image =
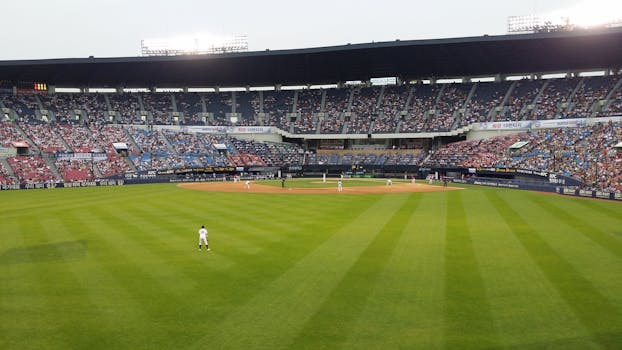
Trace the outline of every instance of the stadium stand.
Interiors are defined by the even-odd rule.
[[[273,126],[292,134],[359,134],[445,132],[483,122],[545,120],[615,116],[622,115],[622,92],[620,75],[551,79],[528,79],[485,83],[411,84],[380,86],[347,86],[343,88],[199,93],[188,92],[164,93],[130,93],[0,94],[5,114],[0,130],[0,141],[5,148],[17,141],[30,144],[29,154],[11,158],[0,173],[0,181],[21,183],[52,180],[79,181],[102,177],[119,176],[133,170],[184,168],[215,166],[266,166],[347,164],[453,166],[510,166],[552,171],[575,177],[600,188],[619,189],[619,172],[614,165],[619,163],[619,154],[608,150],[601,140],[620,141],[619,125],[541,131],[486,140],[457,142],[441,147],[428,157],[428,149],[394,152],[386,145],[326,144],[319,148],[332,148],[335,153],[311,152],[301,146],[253,141],[184,132],[160,131],[154,125]],[[105,160],[44,161],[66,152],[88,153],[99,149],[106,153]],[[518,139],[530,142],[510,157],[502,151]],[[559,149],[554,158],[546,151],[552,144]],[[127,151],[114,149],[113,143],[126,144]],[[214,143],[225,143],[227,150],[215,150]],[[238,117],[234,124],[230,116]],[[108,111],[115,112],[111,119]]]

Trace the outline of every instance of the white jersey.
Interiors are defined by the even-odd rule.
[[[208,231],[204,228],[202,228],[198,231],[200,238],[206,238],[208,233]]]

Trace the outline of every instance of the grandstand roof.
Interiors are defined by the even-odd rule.
[[[366,80],[373,77],[397,76],[404,80],[431,78],[473,76],[583,70],[622,67],[622,28],[597,30],[517,35],[489,36],[443,39],[384,42],[289,50],[263,51],[209,55],[110,58],[84,58],[0,61],[0,80],[19,81],[36,81],[58,86],[124,87],[151,86],[167,87],[182,86],[241,86],[321,84],[352,80]]]

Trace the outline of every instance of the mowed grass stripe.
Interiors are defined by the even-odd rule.
[[[407,200],[398,208],[394,212],[369,245],[360,255],[331,293],[310,319],[306,323],[294,341],[288,347],[294,349],[314,349],[322,347],[338,348],[347,340],[357,321],[363,322],[359,317],[372,292],[376,287],[377,280],[392,254],[394,249],[419,201],[419,196],[409,195]],[[365,320],[373,325],[373,319]]]
[[[295,232],[309,224],[315,224],[316,219],[342,208],[344,203],[336,203],[334,198],[324,201],[323,205],[318,205],[316,200],[310,200],[304,197],[280,196],[260,194],[249,195],[244,193],[223,195],[217,194],[210,195],[209,199],[204,199],[193,205],[179,202],[176,208],[184,212],[192,212],[200,219],[206,222],[207,228],[214,228],[213,224],[221,225],[225,224],[232,228],[238,225],[242,226],[247,225],[246,229],[252,233],[273,232]]]
[[[581,198],[573,200],[573,204],[574,203],[588,209],[601,215],[606,216],[611,220],[616,221],[619,223],[622,223],[622,203],[618,201],[592,200],[587,200]],[[622,237],[622,231],[620,230],[615,233],[619,236],[617,237]],[[581,215],[584,215],[581,211]]]
[[[253,265],[247,267],[255,269],[262,266],[257,260],[266,259],[275,260],[269,255],[260,254],[264,251],[282,251],[286,254],[300,246],[300,235],[296,233],[300,231],[323,232],[323,223],[331,223],[341,212],[333,210],[329,207],[324,207],[312,211],[315,219],[304,224],[295,225],[292,220],[290,230],[279,230],[272,226],[274,218],[267,215],[267,220],[256,220],[253,212],[244,211],[242,219],[238,217],[240,211],[235,205],[231,206],[232,200],[230,195],[224,202],[210,201],[210,206],[220,208],[216,212],[210,208],[206,209],[211,215],[221,218],[207,226],[210,231],[210,244],[213,249],[211,255],[223,255],[234,259],[236,263],[244,265]],[[194,206],[178,206],[171,202],[171,208],[158,210],[172,213],[166,217],[170,219],[183,218],[187,222],[177,227],[183,227],[188,224],[188,220],[196,223],[191,218],[199,218]],[[294,218],[311,215],[309,209],[299,204],[295,213],[289,216]],[[272,203],[269,197],[264,200],[263,207],[270,207]],[[192,226],[193,243],[197,241],[195,232],[198,227]],[[242,194],[238,196],[248,197]]]
[[[514,233],[531,257],[544,273],[553,286],[558,290],[559,294],[573,311],[589,334],[592,341],[603,349],[619,349],[622,333],[622,314],[582,275],[567,261],[556,252],[524,218],[495,191],[487,191],[485,192],[497,211]]]
[[[45,288],[45,264],[48,260],[46,255],[36,254],[47,250],[45,241],[41,238],[41,234],[36,230],[41,228],[41,224],[36,220],[17,220],[15,230],[9,233],[15,238],[16,247],[3,251],[2,262],[3,269],[6,268],[8,273],[3,273],[1,286],[7,296],[7,300],[0,315],[2,322],[3,336],[0,340],[3,349],[39,349],[49,347],[63,348],[69,346],[65,340],[56,336],[60,329],[52,314],[54,307],[53,303]]]
[[[150,284],[126,283],[126,274],[132,274],[132,267],[126,268],[128,261],[114,249],[109,249],[108,242],[99,238],[97,221],[91,220],[88,212],[80,211],[71,211],[65,214],[65,220],[70,223],[76,232],[82,232],[88,241],[89,250],[88,254],[92,267],[82,265],[81,280],[91,295],[103,295],[98,304],[100,309],[104,309],[107,315],[114,323],[113,327],[109,329],[100,325],[90,332],[101,333],[106,339],[106,343],[94,346],[98,348],[140,348],[156,347],[166,343],[165,339],[157,324],[152,319],[159,319],[149,314],[148,306],[159,301],[150,294],[153,290]],[[116,236],[115,232],[105,231],[108,236]],[[142,287],[148,288],[145,292]],[[111,343],[110,347],[104,345]]]
[[[161,247],[158,243],[147,249],[150,243],[141,244],[134,235],[138,229],[135,225],[119,220],[105,222],[107,218],[116,218],[106,208],[98,212],[86,211],[81,216],[94,233],[100,227],[100,237],[106,252],[114,257],[111,261],[103,264],[103,268],[114,273],[115,283],[130,294],[136,309],[128,308],[128,312],[144,315],[138,321],[141,325],[140,332],[131,335],[128,341],[135,342],[134,338],[141,339],[143,344],[138,347],[149,348],[157,347],[166,348],[174,348],[178,342],[187,343],[192,336],[186,331],[190,324],[179,316],[181,315],[190,320],[196,320],[200,317],[198,308],[188,302],[188,297],[199,300],[197,289],[197,281],[189,276],[177,265],[168,265],[161,256],[168,252],[158,253],[156,247]]]
[[[488,298],[473,245],[470,226],[466,216],[463,204],[463,191],[448,192],[445,252],[445,340],[447,349],[482,348],[493,348],[499,344]]]
[[[206,336],[196,343],[194,348],[202,348],[208,341],[213,348],[224,349],[251,348],[260,343],[263,348],[280,349],[286,348],[300,331],[307,320],[311,317],[363,251],[382,228],[395,209],[400,207],[406,197],[386,196],[373,196],[373,205],[360,212],[351,211],[350,219],[343,218],[340,225],[330,238],[324,242],[271,283],[247,303],[238,307],[216,327],[203,330]]]
[[[222,208],[221,219],[210,225],[210,246],[215,246],[208,255],[210,259],[203,259],[202,272],[209,272],[205,278],[207,286],[216,284],[217,288],[206,290],[205,298],[210,301],[207,305],[208,310],[205,317],[212,319],[226,316],[227,305],[239,305],[263,288],[331,236],[336,221],[342,220],[343,210],[335,207],[333,201],[327,201],[327,205],[317,208],[315,202],[298,201],[297,198],[288,196],[289,200],[295,201],[300,215],[315,215],[314,220],[298,226],[295,232],[281,231],[269,226],[269,222],[263,227],[236,225],[239,220],[234,220],[226,215],[236,214],[238,198],[231,195],[221,201],[211,200],[210,205]],[[170,203],[174,209],[171,214],[166,216],[170,220],[183,220],[191,216],[188,212],[194,213],[196,206],[184,206],[182,211],[176,203]],[[245,249],[241,252],[239,244],[248,245],[247,241],[238,239],[250,235],[252,241],[260,237],[261,251],[257,254],[248,254]],[[354,202],[344,202],[352,212],[362,211],[373,204],[372,200],[367,199]],[[220,262],[220,256],[236,262],[224,270],[213,271],[212,266]],[[272,204],[268,197],[263,205],[267,207]],[[308,210],[307,206],[313,206],[314,210]],[[248,197],[244,193],[236,196]],[[268,235],[276,238],[264,239]],[[235,293],[227,292],[235,289]],[[219,258],[212,259],[213,255]]]
[[[117,332],[120,318],[127,320],[127,316],[119,306],[118,300],[112,300],[109,287],[114,285],[109,277],[105,277],[106,283],[102,284],[101,273],[94,277],[92,270],[98,270],[99,264],[90,259],[89,248],[89,241],[84,238],[83,233],[75,229],[74,223],[70,222],[60,215],[55,215],[51,218],[41,221],[48,241],[53,241],[59,239],[58,235],[63,235],[66,240],[50,244],[58,253],[59,258],[54,269],[55,273],[51,285],[44,287],[47,293],[62,285],[62,290],[53,292],[60,296],[55,302],[59,312],[54,320],[60,324],[61,335],[68,343],[69,347],[74,349],[104,347],[113,348],[119,346],[118,339],[113,335]],[[81,310],[73,317],[66,317],[65,310]],[[141,322],[136,318],[133,322]],[[139,327],[132,325],[135,329]]]
[[[569,233],[577,231],[601,247],[601,248],[622,259],[622,241],[610,234],[603,232],[598,224],[598,221],[594,221],[595,212],[586,208],[580,211],[567,210],[558,205],[563,204],[568,205],[569,202],[554,201],[541,195],[531,194],[529,197],[530,202],[541,208],[555,218],[562,224],[569,227]],[[596,224],[587,223],[587,219]]]
[[[96,225],[101,225],[99,237],[109,244],[109,248],[115,250],[129,262],[136,263],[131,267],[136,269],[136,277],[156,283],[154,287],[162,296],[167,295],[173,300],[182,299],[187,291],[194,289],[195,284],[193,280],[184,275],[184,271],[167,262],[166,257],[172,250],[169,242],[159,242],[160,232],[151,230],[139,216],[133,214],[133,206],[128,206],[123,208],[111,208],[101,207],[97,210],[87,210],[85,216]]]
[[[526,344],[538,344],[546,348],[546,343],[556,338],[576,336],[578,330],[583,330],[581,334],[584,338],[588,334],[572,311],[549,281],[538,265],[533,261],[513,232],[495,210],[493,205],[484,194],[483,190],[502,191],[511,196],[513,201],[524,201],[525,191],[509,191],[494,189],[483,189],[479,191],[469,191],[469,196],[463,196],[463,203],[471,231],[472,244],[478,261],[499,343],[520,347]]]
[[[420,198],[402,229],[402,233],[375,284],[359,317],[354,321],[346,341],[341,348],[346,349],[442,349],[444,345],[443,323],[444,287],[444,279],[438,277],[444,275],[444,262],[447,197],[445,193],[421,193],[412,195]]]
[[[246,250],[251,254],[259,252],[255,249],[261,245],[265,245],[282,239],[281,232],[289,232],[283,227],[290,227],[290,230],[295,230],[291,223],[283,222],[284,220],[275,220],[272,215],[265,215],[257,210],[258,206],[250,206],[246,209],[241,209],[226,203],[220,202],[212,202],[208,208],[203,207],[206,213],[203,217],[196,211],[178,207],[172,210],[182,216],[190,213],[190,217],[194,217],[196,224],[192,228],[195,232],[203,222],[210,232],[210,235],[214,240],[221,236],[227,236],[234,232],[237,239],[248,239]],[[268,202],[264,202],[262,207],[271,207],[272,203]],[[242,194],[235,194],[234,196],[239,198]],[[240,249],[244,249],[244,245],[239,244]],[[230,197],[227,201],[231,201]],[[217,203],[221,205],[213,205]]]
[[[616,307],[618,311],[622,311],[622,279],[618,278],[622,273],[622,258],[610,251],[616,247],[605,248],[590,237],[593,233],[586,229],[585,225],[594,226],[594,233],[614,238],[600,229],[601,222],[596,226],[582,221],[575,224],[573,219],[570,223],[566,222],[565,217],[545,209],[533,201],[538,201],[538,194],[530,194],[525,196],[527,201],[516,208],[528,206],[535,208],[531,218],[539,223],[538,227],[540,231],[546,233],[541,236],[561,256],[572,265],[582,275],[605,297]],[[549,196],[542,196],[545,203],[563,211],[575,212],[575,207],[582,208],[571,201],[559,201]],[[594,221],[598,220],[597,215],[592,216],[590,210],[584,209],[583,213],[592,217]]]
[[[96,204],[121,204],[126,202],[132,198],[140,198],[146,200],[152,197],[156,198],[163,195],[163,192],[167,192],[175,189],[170,185],[151,185],[147,186],[89,187],[73,188],[51,189],[42,189],[23,191],[0,191],[0,198],[14,204],[9,207],[3,209],[3,218],[21,217],[26,211],[35,211],[40,214],[46,214],[51,211],[55,211],[60,207],[69,210],[77,209]]]

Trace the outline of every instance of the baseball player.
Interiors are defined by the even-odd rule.
[[[203,225],[199,231],[198,230],[199,236],[199,244],[198,249],[201,250],[201,244],[204,243],[207,251],[209,251],[208,242],[207,238],[208,232]]]

